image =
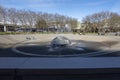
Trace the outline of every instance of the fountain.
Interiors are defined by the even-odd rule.
[[[63,36],[58,36],[56,37],[51,41],[50,48],[49,47],[48,51],[56,51],[60,52],[66,49],[67,49],[71,50],[69,49],[74,50],[81,50],[81,51],[85,49],[81,48],[81,45],[77,45],[80,43],[77,43],[73,42],[67,38]]]
[[[67,38],[63,36],[59,36],[55,38],[51,41],[51,47],[53,48],[60,47],[58,48],[67,47],[71,45],[71,41]]]

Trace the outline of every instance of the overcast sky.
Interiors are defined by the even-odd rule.
[[[120,0],[0,0],[0,5],[2,5],[4,7],[10,8],[23,9],[35,11],[39,12],[37,11],[39,11],[51,13],[57,13],[65,15],[76,18],[80,20],[84,17],[90,14],[102,11],[111,11],[116,12],[120,14]]]

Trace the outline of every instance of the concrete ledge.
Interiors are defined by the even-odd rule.
[[[120,68],[120,63],[119,65],[120,59],[120,57],[98,57],[100,58],[96,57],[84,57],[86,58],[80,57],[71,57],[65,58],[67,57],[63,58],[65,57],[61,58],[40,58],[38,57],[34,58],[30,57],[29,59],[29,57],[21,58],[7,58],[3,57],[5,58],[0,58],[0,69],[99,69],[103,68],[101,69],[106,68]]]
[[[108,73],[119,73],[120,75],[120,66],[119,61],[120,63],[120,57],[109,57],[93,58],[84,58],[78,57],[62,58],[29,58],[25,57],[27,58],[0,58],[0,75],[16,75],[14,74],[21,75],[31,75],[35,74],[33,75],[46,74],[64,74],[62,75],[67,74],[92,74],[103,73],[101,74]]]

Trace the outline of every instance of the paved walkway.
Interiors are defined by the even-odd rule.
[[[119,43],[115,46],[113,46],[117,49],[119,49],[120,47],[120,43],[119,45],[120,41],[120,37],[118,36],[119,37],[115,36],[104,36],[90,35],[85,35],[71,34],[37,34],[33,35],[32,33],[32,35],[28,34],[24,35],[0,35],[0,47],[7,46],[13,44],[11,45],[25,41],[27,37],[29,37],[32,39],[27,42],[45,42],[50,41],[56,37],[57,36],[64,36],[71,40],[81,40],[85,41],[98,42],[102,42],[107,45],[105,42],[116,41]]]

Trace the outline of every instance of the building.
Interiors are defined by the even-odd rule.
[[[76,28],[72,28],[73,33],[74,32],[79,32],[77,33],[81,32],[82,27],[80,22],[79,21]]]
[[[1,23],[0,28],[0,32],[6,32],[11,31],[15,31],[15,26],[9,25],[2,25]]]

